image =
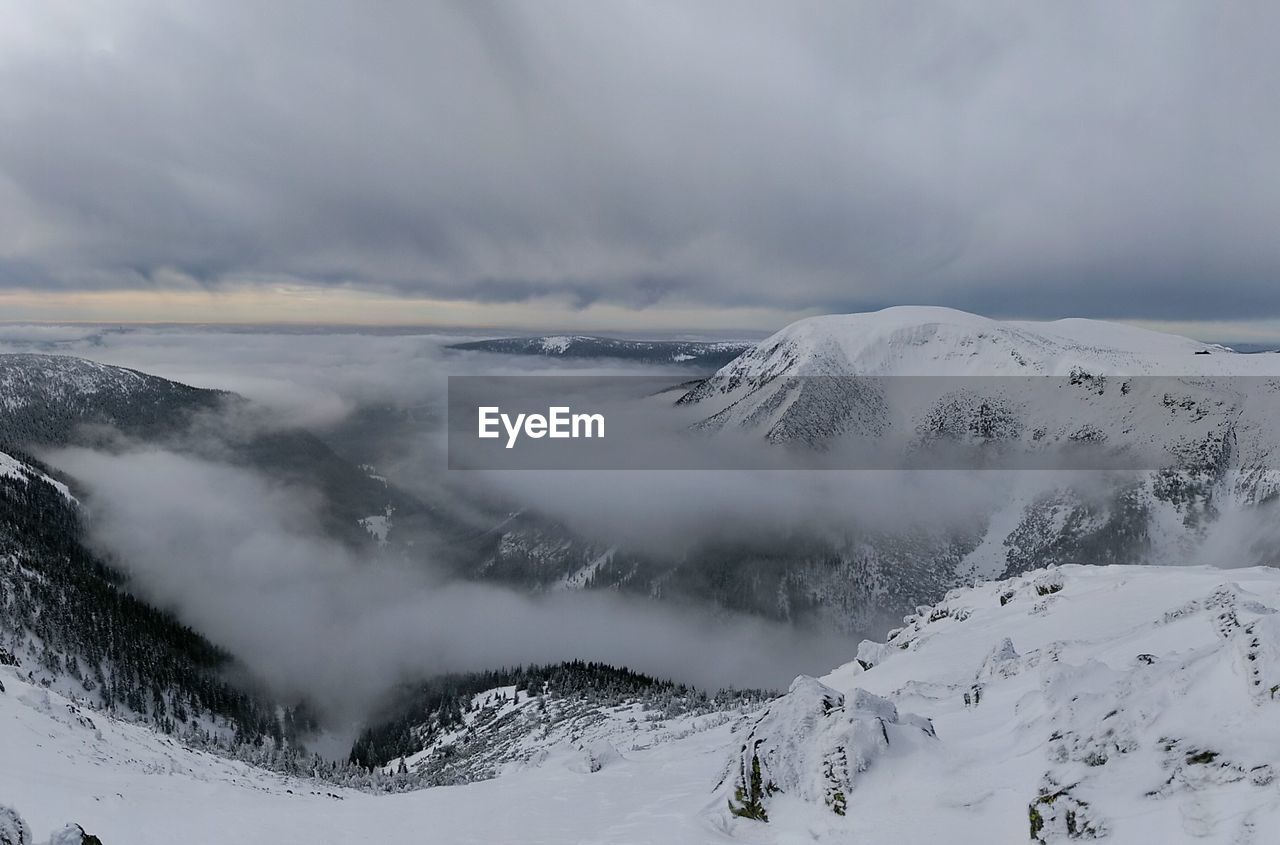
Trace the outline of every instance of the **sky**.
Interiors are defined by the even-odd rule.
[[[773,329],[804,315],[937,303],[1004,318],[1119,318],[1226,341],[1279,338],[1280,99],[1274,96],[1280,6],[1271,3],[779,2],[416,2],[72,0],[6,5],[0,33],[0,320],[303,322],[595,329]]]

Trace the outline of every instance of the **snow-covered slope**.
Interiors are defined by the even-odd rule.
[[[885,644],[863,643],[857,660],[819,680],[801,680],[762,717],[754,733],[764,774],[761,799],[769,824],[734,817],[727,811],[753,748],[733,750],[715,813],[726,830],[759,841],[785,841],[786,831],[807,830],[816,841],[919,842],[1055,842],[1104,837],[1115,843],[1272,842],[1280,821],[1280,572],[1269,569],[1070,566],[952,592],[938,605],[919,609]]]
[[[344,459],[308,430],[283,428],[238,394],[190,386],[146,373],[69,356],[25,353],[0,355],[0,447],[14,446],[30,451],[74,445],[117,446],[120,433],[129,441],[246,466],[281,481],[307,486],[321,493],[322,520],[333,535],[355,546],[402,547],[412,544],[423,523],[433,522],[422,502]],[[384,517],[389,507],[397,513],[396,531]]]
[[[15,808],[39,840],[72,821],[110,845],[226,845],[315,845],[322,842],[355,845],[426,841],[448,845],[512,842],[547,845],[569,842],[619,843],[656,842],[691,845],[728,840],[702,814],[729,735],[730,725],[715,725],[652,747],[622,752],[603,766],[584,765],[589,757],[568,747],[528,769],[495,780],[388,795],[366,794],[311,780],[286,777],[189,749],[145,729],[85,710],[55,693],[24,683],[11,668],[0,666],[0,750],[0,805]]]
[[[65,484],[51,477],[40,469],[4,452],[0,452],[0,477],[10,478],[26,484],[35,479],[48,484],[60,493],[71,503],[76,503],[75,498]]]
[[[554,750],[490,781],[391,795],[371,795],[281,776],[190,750],[136,725],[121,723],[24,681],[13,668],[0,666],[0,803],[15,807],[39,836],[75,821],[107,843],[277,843],[430,841],[444,843],[946,842],[954,845],[1069,841],[1101,837],[1116,843],[1269,843],[1280,819],[1280,572],[1268,569],[1221,570],[1201,567],[1069,567],[951,592],[936,606],[922,608],[883,644],[863,643],[855,661],[820,679],[803,678],[764,711],[651,744],[625,745],[619,736]],[[731,814],[752,800],[753,761],[758,764],[756,799],[768,822]]]
[[[947,308],[899,307],[871,313],[815,317],[793,323],[734,360],[680,399],[705,411],[707,428],[756,428],[773,441],[825,441],[850,431],[882,435],[895,425],[910,432],[940,410],[953,391],[973,393],[993,388],[981,378],[1054,376],[1069,380],[1081,398],[1106,396],[1105,385],[1140,384],[1162,394],[1168,383],[1153,377],[1167,377],[1204,385],[1209,377],[1280,376],[1280,356],[1238,354],[1226,348],[1116,323],[1075,319],[1044,323],[999,321]],[[1098,411],[1063,403],[1055,393],[1026,393],[1037,380],[1005,382],[1024,396],[995,400],[1012,413],[1032,401],[1041,407],[1020,409],[1028,431],[1066,411],[1076,427],[1089,424]],[[917,377],[926,377],[937,384],[932,391]]]
[[[231,682],[232,675],[243,679],[232,656],[178,622],[173,616],[129,594],[124,577],[110,567],[83,541],[83,509],[67,488],[33,458],[0,452],[0,664],[12,667],[29,683],[79,700],[88,705],[194,743],[223,743],[230,752],[233,742],[260,750],[272,725],[289,726],[283,715],[297,710],[283,707],[249,681]]]
[[[69,356],[38,354],[0,354],[0,437],[11,443],[63,443],[81,425],[112,425],[132,434],[170,433],[197,412],[219,408],[232,394],[201,389],[133,370]]]
[[[422,751],[390,761],[385,767],[387,773],[406,771],[420,775],[420,782],[444,784],[465,783],[541,767],[549,763],[562,764],[577,771],[596,772],[633,754],[726,725],[759,708],[761,700],[751,697],[720,701],[686,697],[688,690],[665,699],[630,697],[615,703],[603,703],[593,695],[530,691],[513,685],[489,689],[474,695],[459,724],[429,734]]]
[[[757,383],[784,375],[917,376],[1065,375],[1079,368],[1106,375],[1242,375],[1280,372],[1280,361],[1263,356],[1236,354],[1224,347],[1118,323],[1081,319],[1067,319],[1049,322],[1001,321],[953,309],[937,307],[900,306],[869,313],[819,316],[796,321],[763,341],[717,373],[718,380]]]

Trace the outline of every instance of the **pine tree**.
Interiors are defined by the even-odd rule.
[[[759,740],[752,751],[750,777],[746,774],[744,762],[740,760],[740,769],[739,782],[735,789],[734,800],[729,801],[729,809],[733,815],[768,823],[768,817],[763,802],[765,795],[758,752]]]

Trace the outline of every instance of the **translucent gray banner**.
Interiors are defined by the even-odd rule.
[[[749,381],[718,377],[676,384],[670,377],[484,376],[448,379],[448,454],[450,469],[708,469],[964,469],[1177,470],[1195,473],[1251,472],[1269,469],[1280,445],[1280,378],[1253,377],[1101,376],[1077,371],[1065,377],[926,377],[765,376]]]

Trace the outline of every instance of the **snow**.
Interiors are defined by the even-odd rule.
[[[882,643],[863,642],[854,660],[819,679],[802,677],[757,715],[703,714],[657,722],[633,706],[584,711],[538,733],[537,702],[511,686],[476,697],[502,700],[404,762],[416,768],[469,731],[492,731],[496,779],[397,795],[370,795],[270,773],[192,749],[35,684],[19,667],[0,666],[0,805],[15,807],[39,840],[74,823],[113,843],[293,842],[591,842],[595,843],[1020,842],[1103,836],[1116,843],[1269,842],[1280,822],[1280,570],[1166,566],[1061,567],[951,591],[934,606],[920,608]],[[799,398],[780,393],[790,375],[1174,375],[1184,380],[1177,395],[1139,396],[1086,384],[1034,413],[1016,408],[1028,431],[1042,425],[1063,438],[1086,424],[1115,442],[1141,436],[1169,450],[1229,433],[1232,450],[1214,506],[1226,514],[1262,501],[1280,485],[1268,468],[1280,395],[1274,383],[1245,396],[1196,376],[1276,374],[1280,357],[1242,355],[1177,336],[1096,321],[1002,322],[948,309],[898,308],[867,314],[812,318],[788,327],[720,371],[696,399],[750,420],[763,408],[773,423]],[[1011,538],[1027,508],[1045,491],[1028,483],[991,515],[987,533],[961,566],[964,577],[990,577],[1004,571]],[[1174,564],[1188,552],[1183,513],[1148,496],[1155,556]],[[768,823],[729,812],[758,762]],[[53,370],[59,390],[90,392],[92,367],[83,362]],[[1072,502],[1050,498],[1042,509],[1048,537],[1062,533]],[[588,560],[559,586],[580,589],[612,557],[612,549]],[[0,476],[38,476],[36,469],[0,452]],[[391,528],[390,510],[359,521],[381,543]],[[1207,527],[1200,550],[1235,525],[1225,521]],[[573,338],[548,338],[547,351],[565,350]]]
[[[25,481],[33,477],[41,479],[51,485],[66,498],[73,503],[77,501],[66,485],[37,470],[29,465],[7,454],[0,452],[0,477],[16,478]]]
[[[74,821],[108,845],[237,844],[270,845],[428,841],[448,844],[514,842],[551,845],[567,842],[631,843],[647,841],[694,844],[726,841],[701,814],[723,761],[730,728],[726,725],[675,742],[613,758],[596,771],[574,771],[582,757],[550,760],[542,766],[490,781],[390,795],[368,795],[309,781],[286,778],[182,747],[143,728],[93,713],[94,730],[58,714],[68,700],[49,692],[50,708],[34,707],[25,699],[40,693],[6,667],[0,670],[7,693],[0,694],[0,802],[16,809],[40,839]]]
[[[607,766],[614,765],[625,759],[608,740],[596,740],[581,747],[577,759],[568,763],[569,770],[581,773],[597,773]]]
[[[1254,509],[1277,491],[1276,459],[1280,457],[1280,377],[1280,356],[1244,355],[1176,336],[1101,321],[1003,322],[948,309],[912,307],[862,314],[810,318],[790,325],[691,390],[678,401],[699,413],[693,427],[710,434],[747,432],[770,443],[819,447],[827,467],[944,469],[995,466],[1117,471],[1109,490],[1140,482],[1132,503],[1148,515],[1156,560],[1181,559],[1205,536],[1193,536],[1191,513],[1163,488],[1157,470],[1175,467],[1211,493],[1215,510],[1205,519]],[[1029,473],[986,513],[987,530],[956,571],[963,580],[1005,574],[1021,528],[1035,527],[1042,538],[1100,530],[1068,476]],[[1115,514],[1095,507],[1095,521]]]
[[[1280,373],[1280,363],[1267,356],[1245,355],[1179,336],[1106,321],[1071,319],[1046,322],[996,320],[949,308],[906,306],[859,314],[818,316],[797,321],[760,343],[755,350],[722,370],[767,361],[769,349],[787,347],[797,362],[796,375],[1069,375],[1074,367],[1112,375],[1255,375]]]
[[[773,421],[800,395],[788,377],[902,377],[1070,376],[1076,373],[1098,376],[1280,376],[1280,356],[1247,355],[1175,335],[1109,322],[1073,319],[1050,322],[1000,321],[952,309],[931,307],[895,307],[876,312],[812,317],[790,324],[719,370],[705,385],[691,392],[686,401],[701,402],[712,416],[733,407],[739,423],[765,410]]]
[[[586,587],[601,567],[610,562],[616,552],[616,547],[612,547],[597,556],[580,568],[562,578],[556,585],[556,589],[571,590],[582,589]]]
[[[15,811],[0,804],[0,845],[29,845],[31,838],[29,829],[25,822]]]
[[[800,676],[793,682],[787,694],[768,707],[764,715],[756,721],[729,762],[719,790],[730,815],[721,817],[721,825],[731,826],[733,812],[741,813],[744,798],[754,788],[750,782],[757,770],[764,795],[779,793],[830,809],[834,815],[845,816],[848,799],[863,776],[881,756],[909,754],[933,743],[933,730],[927,719],[909,715],[901,718],[895,705],[887,699],[854,687],[847,696],[810,677]]]
[[[69,356],[45,354],[17,353],[0,354],[0,397],[4,397],[4,408],[10,411],[25,407],[29,401],[30,385],[39,385],[41,394],[48,396],[91,396],[96,394],[129,395],[143,389],[149,380],[155,381],[156,377],[133,370]]]
[[[284,777],[177,745],[139,725],[119,722],[24,681],[20,669],[2,666],[0,702],[0,801],[20,812],[38,838],[73,822],[110,843],[281,843],[418,841],[425,833],[440,843],[948,842],[955,843],[1027,842],[1033,824],[1044,842],[1065,841],[1068,829],[1091,830],[1119,843],[1265,843],[1280,823],[1280,613],[1280,570],[1195,567],[1069,566],[950,592],[943,601],[912,616],[887,642],[858,649],[871,669],[853,661],[820,679],[802,678],[763,712],[643,747],[621,746],[618,733],[583,737],[576,747],[561,742],[534,763],[488,781],[394,795],[369,795]],[[732,816],[727,807],[745,747],[759,750],[766,782],[772,781],[767,823]],[[833,782],[842,788],[845,815],[833,812]]]
[[[358,524],[365,529],[368,534],[375,539],[380,547],[386,547],[393,524],[392,519],[394,508],[388,504],[383,514],[373,515],[359,519]]]
[[[568,336],[548,336],[541,339],[541,347],[544,352],[548,354],[564,354],[576,340],[582,340],[586,338]]]
[[[1280,761],[1280,703],[1270,691],[1280,680],[1280,635],[1275,614],[1280,605],[1280,572],[1269,569],[1222,570],[1202,567],[1069,567],[953,592],[890,639],[886,658],[869,670],[851,662],[822,680],[837,691],[870,690],[932,719],[939,740],[937,757],[894,761],[859,784],[850,802],[849,827],[868,841],[1027,841],[1031,804],[1042,794],[1066,793],[1039,805],[1046,842],[1065,834],[1065,815],[1053,808],[1070,806],[1117,842],[1263,842],[1280,821],[1280,797],[1271,778]],[[773,816],[783,826],[809,813],[784,806]],[[1193,763],[1204,750],[1216,755],[1210,763]],[[976,686],[980,696],[975,707],[964,702]],[[918,808],[896,816],[892,808]]]
[[[601,703],[586,697],[547,691],[536,694],[508,685],[475,693],[458,726],[435,732],[417,753],[390,761],[383,769],[390,775],[401,767],[430,776],[428,782],[460,783],[563,763],[576,771],[597,763],[597,769],[618,759],[619,755],[646,750],[722,727],[756,707],[745,703],[686,701],[670,707],[661,699],[634,698],[614,704]]]

